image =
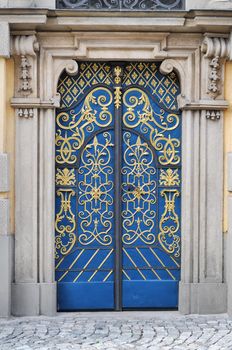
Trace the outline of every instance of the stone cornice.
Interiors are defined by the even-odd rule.
[[[229,33],[232,28],[232,11],[207,10],[203,11],[187,11],[175,12],[131,13],[127,12],[123,13],[113,12],[96,12],[92,13],[57,10],[34,9],[0,9],[0,22],[8,22],[11,26],[11,30],[35,30],[40,31],[40,29],[44,31],[57,30],[61,31],[72,30],[93,30],[130,31],[138,30],[138,17],[139,19],[139,31],[168,31],[170,30],[180,32],[201,32],[204,27],[204,31],[224,33]]]

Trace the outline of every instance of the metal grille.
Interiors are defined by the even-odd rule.
[[[184,10],[184,0],[57,0],[57,9],[73,9],[77,10],[100,11],[154,11],[161,10],[159,11],[166,10]]]
[[[58,310],[139,308],[167,306],[176,308],[178,285],[180,278],[180,226],[181,208],[180,204],[181,186],[181,116],[176,102],[180,91],[177,75],[173,72],[164,76],[159,71],[160,63],[149,62],[115,63],[93,62],[80,62],[77,76],[70,76],[64,71],[59,80],[58,91],[61,96],[61,108],[57,109],[56,118],[56,165],[55,182],[56,186],[55,253],[55,274],[58,285]]]

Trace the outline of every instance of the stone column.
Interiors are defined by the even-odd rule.
[[[15,282],[12,287],[12,311],[14,315],[35,315],[39,314],[39,304],[40,300],[38,278],[38,216],[37,212],[38,192],[38,112],[34,105],[37,100],[37,52],[39,48],[35,35],[28,35],[26,36],[17,36],[12,38],[12,51],[15,61],[15,96],[12,104],[16,109],[16,153],[15,176],[16,198],[15,219],[16,223],[15,242]]]
[[[182,104],[182,109],[186,111],[192,111],[192,115],[199,131],[195,133],[195,127],[192,127],[189,137],[195,145],[192,149],[194,150],[194,160],[192,168],[195,169],[194,173],[193,182],[189,183],[189,191],[197,189],[193,197],[192,207],[194,218],[193,223],[197,223],[188,231],[192,231],[190,240],[192,265],[188,280],[183,278],[180,285],[180,299],[187,295],[188,302],[182,303],[183,307],[181,310],[184,313],[215,313],[226,312],[227,308],[227,284],[225,283],[223,265],[223,244],[224,240],[223,233],[223,111],[228,107],[228,103],[224,99],[223,83],[224,75],[224,65],[225,61],[229,56],[229,42],[227,37],[218,35],[218,36],[207,34],[202,45],[201,74],[199,100],[192,102],[189,101]],[[195,139],[195,135],[199,135],[198,139]]]
[[[54,213],[54,197],[53,192],[46,182],[47,176],[51,176],[54,183],[53,170],[54,165],[49,156],[53,154],[55,131],[51,135],[50,131],[55,128],[54,109],[59,106],[59,96],[52,97],[47,100],[43,100],[42,93],[38,91],[38,57],[39,45],[35,35],[13,36],[12,43],[13,53],[15,60],[15,95],[10,104],[15,108],[16,118],[16,162],[15,166],[16,186],[16,223],[15,246],[15,282],[12,287],[12,314],[21,316],[45,314],[50,315],[56,313],[56,284],[53,279],[54,269],[50,272],[49,268],[41,268],[44,264],[48,251],[53,250],[53,241],[49,240],[51,232],[44,237],[42,234],[48,224],[54,235],[53,224],[53,215],[48,214],[49,209]],[[44,212],[43,203],[45,197],[49,205]],[[44,161],[40,164],[41,156]],[[54,261],[54,253],[51,257]],[[49,222],[48,217],[52,219]]]
[[[0,317],[9,316],[11,313],[11,292],[12,270],[13,242],[13,237],[10,233],[9,228],[9,189],[9,156],[6,152],[6,122],[7,124],[6,115],[6,60],[9,56],[10,44],[9,27],[7,23],[0,23],[1,38],[0,45],[0,74],[1,78],[0,83],[0,224],[0,278]]]

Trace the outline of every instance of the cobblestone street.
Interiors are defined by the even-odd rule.
[[[0,349],[5,350],[12,349],[23,350],[38,349],[42,350],[97,349],[105,349],[109,350],[118,349],[152,349],[156,350],[163,349],[174,349],[178,350],[187,349],[192,349],[201,350],[206,349],[217,350],[232,349],[232,319],[226,315],[198,316],[182,316],[176,312],[125,312],[121,313],[111,312],[100,312],[96,313],[90,313],[60,314],[56,317],[29,317],[5,319],[0,319]]]

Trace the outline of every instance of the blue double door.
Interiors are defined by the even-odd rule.
[[[58,90],[61,96],[61,108],[57,109],[56,120],[56,170],[55,177],[56,191],[55,236],[55,271],[58,294],[58,311],[110,309],[108,310],[159,308],[176,308],[178,304],[178,284],[180,277],[180,202],[181,176],[181,118],[177,105],[177,97],[179,93],[179,81],[174,73],[164,76],[159,71],[159,63],[143,62],[124,63],[80,62],[77,76],[69,76],[65,71],[60,78]]]

